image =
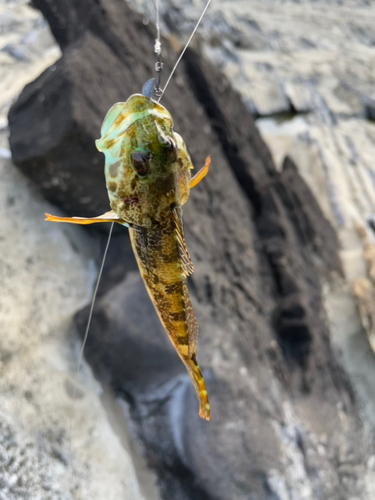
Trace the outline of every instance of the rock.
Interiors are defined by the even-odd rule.
[[[375,311],[374,305],[375,297],[375,288],[373,283],[369,279],[363,278],[357,278],[353,283],[353,293],[358,302],[358,307],[362,324],[367,334],[371,348],[375,353],[375,333],[374,329]]]
[[[22,90],[26,84],[39,76],[41,72],[54,63],[61,55],[59,48],[52,36],[47,23],[42,17],[39,12],[32,9],[22,1],[13,0],[9,2],[3,2],[0,6],[0,23],[1,27],[0,38],[0,129],[14,99]],[[24,57],[23,61],[11,56],[12,51],[14,55],[20,54]]]
[[[68,39],[77,43],[67,47],[61,37],[61,28],[58,22],[64,15],[52,7],[49,2],[43,2],[43,9],[51,23],[52,30],[62,47],[66,49],[62,58],[25,89],[9,113],[10,143],[13,159],[17,166],[37,183],[46,198],[71,215],[91,216],[107,211],[109,203],[104,181],[103,168],[103,155],[97,151],[94,142],[100,135],[100,129],[104,116],[113,103],[126,100],[130,94],[140,92],[143,84],[153,73],[154,57],[152,50],[152,36],[150,28],[142,24],[142,17],[132,13],[121,0],[109,4],[103,3],[103,10],[93,2],[88,0],[86,4],[80,3],[75,13],[75,3],[63,6],[62,11],[73,15],[77,22],[68,22],[69,32]],[[74,160],[67,161],[63,151],[68,147],[74,154]],[[138,37],[138,31],[142,33],[139,44],[134,45],[133,40]],[[40,126],[32,128],[28,125],[34,120]],[[54,12],[57,16],[57,20],[50,18]],[[124,30],[123,25],[128,25],[130,29]],[[108,16],[106,23],[102,12]]]
[[[362,325],[367,334],[368,340],[372,350],[375,354],[375,305],[375,245],[372,237],[370,233],[373,225],[373,220],[369,220],[369,229],[357,223],[357,230],[362,241],[364,250],[363,253],[363,257],[366,264],[366,277],[356,277],[352,283],[352,291],[357,301],[358,309]]]
[[[0,236],[0,318],[1,326],[0,359],[1,378],[0,439],[0,500],[51,500],[106,499],[157,500],[154,478],[140,457],[134,458],[126,421],[120,406],[109,390],[96,381],[89,366],[83,361],[80,375],[76,377],[79,349],[76,329],[72,320],[74,313],[90,300],[97,271],[95,261],[100,252],[100,243],[79,228],[49,224],[44,221],[44,212],[56,210],[41,197],[39,191],[12,165],[8,141],[7,111],[24,85],[54,63],[60,53],[42,16],[23,2],[14,0],[0,4],[0,48],[11,39],[15,47],[22,47],[28,56],[25,62],[14,60],[4,65],[0,54]],[[120,250],[120,246],[115,244],[112,249]]]
[[[263,199],[258,230],[249,217],[246,197],[230,171],[217,166],[214,176],[194,193],[186,209],[185,218],[190,250],[196,264],[196,271],[192,278],[191,290],[201,329],[199,353],[210,395],[213,414],[210,424],[199,420],[194,392],[187,375],[163,332],[138,273],[132,273],[99,300],[85,354],[97,372],[108,378],[115,390],[129,402],[133,421],[149,462],[158,473],[163,498],[210,498],[227,499],[264,498],[286,491],[314,499],[319,491],[322,498],[336,498],[353,490],[354,485],[340,486],[340,473],[328,458],[343,443],[338,405],[344,400],[344,420],[355,435],[350,446],[358,460],[367,463],[364,440],[360,447],[354,447],[355,439],[365,439],[366,432],[360,424],[351,389],[329,350],[328,337],[319,292],[317,270],[312,256],[305,246],[312,245],[312,234],[329,235],[329,225],[320,212],[308,205],[310,230],[308,240],[299,234],[300,224],[296,219],[295,206],[280,202],[276,188],[272,198],[278,201],[278,211]],[[285,327],[296,332],[295,342],[289,335],[285,338],[281,329],[276,332],[281,348],[276,345],[270,323],[281,299],[285,318],[303,322],[308,336],[308,348],[297,349],[307,343],[295,323]],[[279,268],[272,269],[255,250],[265,245],[273,248],[275,259],[280,255]],[[77,315],[77,323],[82,335],[86,324],[87,309]],[[323,453],[317,437],[323,428],[328,435]],[[297,213],[304,212],[304,196],[308,190],[301,190]],[[273,221],[284,228],[284,233],[275,232]],[[210,207],[215,196],[219,199],[214,212]],[[322,470],[323,482],[311,471]],[[287,174],[296,170],[290,162],[286,167]],[[283,285],[279,291],[276,278],[280,274]],[[290,293],[299,286],[299,296]],[[335,234],[331,231],[333,249],[335,244]],[[290,185],[286,174],[284,180],[286,187]],[[288,192],[298,194],[296,186]],[[237,229],[238,220],[242,226],[242,232]],[[249,280],[241,281],[241,276],[249,276]],[[360,482],[361,474],[353,476]]]
[[[102,155],[96,149],[94,140],[99,137],[101,122],[111,104],[121,99],[123,86],[130,76],[105,44],[91,34],[87,34],[82,41],[79,49],[72,47],[56,65],[46,71],[34,82],[25,88],[17,104],[13,106],[9,114],[10,144],[14,162],[39,185],[45,197],[55,203],[67,213],[73,215],[90,216],[103,213],[108,210],[109,204],[104,180]],[[62,151],[68,147],[74,154],[74,161],[67,161]],[[29,127],[31,116],[37,119],[39,127]],[[117,87],[110,89],[109,82],[112,77]],[[96,103],[92,99],[95,94],[101,96]]]
[[[375,100],[373,99],[368,98],[366,99],[365,100],[365,115],[367,119],[371,121],[375,121]]]
[[[359,218],[364,223],[375,212],[375,177],[372,159],[375,155],[373,125],[375,76],[367,61],[374,61],[375,48],[372,42],[375,38],[375,8],[371,2],[353,2],[349,0],[334,2],[329,0],[294,2],[277,1],[269,3],[257,0],[246,8],[241,1],[226,2],[219,0],[208,9],[204,21],[200,49],[214,64],[219,65],[232,84],[240,93],[254,115],[262,117],[258,121],[263,136],[271,150],[277,165],[281,167],[286,156],[293,158],[300,172],[319,202],[325,214],[337,231],[353,229],[353,221]],[[175,13],[175,23],[178,27],[180,39],[186,37],[191,29],[191,20],[198,7],[196,3],[185,1]],[[235,45],[239,32],[242,38],[252,36],[263,42],[248,48]],[[163,3],[161,10],[164,32],[170,29],[166,19],[175,2],[171,0]],[[132,4],[148,15],[147,7],[142,0],[133,0]],[[271,133],[262,116],[274,115]],[[331,20],[327,24],[327,11]],[[203,7],[204,0],[198,4]]]
[[[291,112],[291,104],[283,89],[276,83],[266,84],[264,81],[254,82],[254,83],[243,91],[243,96],[246,102],[248,102],[249,109],[257,116],[268,116]]]
[[[375,7],[373,2],[344,0],[335,2],[330,0],[293,2],[276,1],[270,2],[254,1],[246,8],[241,1],[226,2],[217,0],[207,12],[201,50],[213,62],[220,65],[232,84],[249,104],[260,97],[271,110],[275,103],[275,94],[265,95],[263,87],[283,89],[291,104],[291,113],[282,115],[275,109],[273,118],[258,118],[257,123],[279,169],[287,156],[292,158],[340,240],[345,279],[325,280],[325,308],[328,312],[332,343],[359,396],[368,420],[374,428],[375,394],[372,388],[375,371],[374,359],[368,343],[369,322],[364,315],[370,308],[372,294],[366,294],[365,307],[360,318],[357,297],[353,297],[353,280],[368,280],[362,243],[357,234],[356,226],[359,221],[364,227],[375,212],[375,173],[374,169],[375,145],[374,118],[375,114],[374,95],[375,76],[372,69],[375,58]],[[243,48],[239,50],[232,43],[230,53],[227,47],[240,25],[244,33],[254,35],[252,27],[246,28],[243,20],[250,15],[257,24],[259,35],[265,43],[249,49]],[[190,28],[181,17],[176,21],[185,38]],[[196,6],[185,2],[183,18],[187,18]],[[163,2],[162,10],[168,12],[171,2]],[[221,26],[214,23],[219,12],[222,20]],[[133,0],[139,9],[143,9],[143,1]],[[257,117],[255,106],[248,106]],[[226,31],[220,29],[225,23]]]
[[[0,234],[0,286],[2,291],[0,299],[1,341],[0,355],[2,400],[0,414],[0,498],[6,500],[27,500],[41,498],[46,500],[101,499],[117,499],[142,500],[130,449],[126,449],[115,428],[116,417],[108,418],[110,400],[115,408],[117,403],[96,381],[89,367],[84,362],[79,378],[75,377],[79,349],[72,317],[76,311],[89,301],[96,272],[94,262],[99,244],[78,228],[53,226],[44,222],[43,213],[53,208],[40,197],[34,186],[18,172],[8,159],[0,159],[0,212],[2,219]],[[127,433],[125,418],[120,423],[123,434]],[[107,399],[107,408],[103,403]]]
[[[127,403],[131,422],[149,464],[157,472],[161,494],[165,499],[268,500],[277,498],[334,499],[356,497],[371,500],[370,477],[363,472],[374,451],[367,422],[362,420],[360,409],[350,382],[332,353],[320,279],[342,274],[337,236],[292,161],[287,159],[279,173],[242,100],[222,73],[190,49],[163,100],[186,142],[197,168],[209,153],[213,161],[209,177],[192,192],[184,214],[187,243],[196,267],[190,282],[192,301],[200,324],[199,357],[205,376],[212,405],[212,419],[209,423],[199,420],[194,391],[178,358],[170,346],[145,291],[138,273],[128,271],[123,279],[107,289],[97,303],[87,347],[87,357],[101,380],[106,380]],[[139,90],[152,71],[151,50],[139,58],[138,47],[152,46],[151,26],[144,28],[138,46],[134,44],[133,26],[141,27],[142,17],[134,15],[120,0],[65,6],[65,2],[50,3],[39,0],[65,53],[57,66],[58,80],[49,71],[25,91],[10,113],[12,152],[19,166],[35,179],[34,152],[39,152],[41,179],[48,180],[54,168],[60,179],[74,164],[83,189],[88,174],[95,199],[85,205],[79,198],[81,194],[74,182],[65,193],[60,182],[46,193],[68,211],[100,208],[104,198],[99,190],[100,166],[81,173],[75,159],[79,152],[82,165],[91,165],[93,151],[88,143],[98,136],[95,130],[111,99],[122,99],[119,94]],[[52,141],[49,137],[44,150],[38,140],[44,120],[61,109],[66,119]],[[25,118],[33,119],[32,133],[37,144],[32,145],[22,124]],[[88,308],[76,315],[78,328],[83,336]],[[56,91],[58,82],[69,106],[59,106]],[[167,74],[173,59],[169,44],[165,42]],[[342,463],[349,459],[359,466],[343,472]],[[42,105],[38,99],[39,95],[55,96]],[[101,7],[105,26],[95,14]],[[278,43],[281,37],[274,32],[271,42]],[[66,136],[74,146],[67,148]]]

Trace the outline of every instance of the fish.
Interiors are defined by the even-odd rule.
[[[125,102],[116,103],[108,112],[101,128],[101,138],[96,141],[96,146],[105,156],[105,178],[111,210],[99,216],[91,218],[75,217],[61,217],[45,214],[48,221],[78,224],[108,223],[115,222],[128,227],[132,246],[143,281],[160,320],[171,342],[190,375],[199,403],[199,416],[206,420],[210,420],[210,406],[204,379],[198,363],[196,351],[199,327],[189,296],[187,280],[194,270],[193,263],[188,251],[183,228],[182,207],[188,200],[190,192],[208,173],[211,161],[208,156],[204,166],[192,179],[191,174],[193,167],[191,159],[182,137],[175,131],[172,116],[166,108],[151,97],[143,94],[134,94]]]

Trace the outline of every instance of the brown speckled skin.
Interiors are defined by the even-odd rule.
[[[200,407],[199,415],[209,421],[210,411],[205,385],[196,357],[196,344],[198,336],[198,324],[189,297],[186,278],[193,270],[184,239],[181,207],[189,197],[192,164],[184,143],[180,136],[173,131],[173,121],[168,111],[162,106],[148,97],[136,94],[130,97],[126,103],[119,103],[110,110],[103,124],[102,130],[103,136],[97,143],[98,148],[106,154],[106,180],[111,208],[129,227],[131,241],[141,274],[151,299],[172,343],[185,365],[191,377],[198,397]],[[135,150],[151,156],[148,175],[140,176],[132,166],[131,155]],[[170,138],[176,147],[170,147]]]

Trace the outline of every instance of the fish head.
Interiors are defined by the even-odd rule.
[[[168,209],[186,202],[189,195],[191,161],[184,142],[180,135],[173,131],[173,119],[166,108],[151,98],[140,94],[135,94],[124,103],[117,103],[108,112],[101,129],[101,138],[95,142],[99,150],[105,154],[105,176],[111,207],[124,221],[141,226],[148,226],[154,220],[159,220]]]

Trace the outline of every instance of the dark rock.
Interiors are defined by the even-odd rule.
[[[143,284],[139,278],[139,273],[133,271],[126,276],[125,281],[126,285],[121,284],[113,287],[100,301],[100,305],[95,316],[95,325],[90,334],[90,341],[88,349],[90,360],[96,367],[109,368],[112,384],[120,391],[133,401],[150,398],[150,392],[157,392],[164,384],[175,385],[170,383],[177,374],[183,372],[179,358],[174,355],[174,351],[165,335]],[[76,317],[77,323],[81,331],[85,330],[87,314],[83,310]],[[90,348],[102,337],[100,351]],[[117,345],[117,352],[122,355],[114,357],[113,345]],[[139,315],[143,318],[142,323],[137,326]],[[148,346],[147,356],[145,356],[144,345]]]
[[[107,255],[98,291],[98,296],[104,295],[107,292],[113,287],[122,281],[129,272],[139,270],[132,250],[128,231],[124,230],[122,227],[118,226],[118,231],[112,236]],[[100,267],[103,254],[108,240],[107,236],[100,234],[101,248],[102,251],[98,257],[97,267]]]
[[[112,102],[113,92],[108,88],[109,72],[115,77],[115,81],[121,81],[127,73],[117,62],[105,45],[89,33],[79,42],[80,48],[72,47],[54,67],[48,69],[35,81],[26,87],[18,100],[9,113],[10,143],[13,159],[16,165],[39,185],[44,196],[70,215],[93,216],[107,211],[109,207],[103,172],[104,160],[95,147],[94,138],[98,138],[102,119]],[[74,154],[69,157],[63,153],[68,150]],[[99,99],[95,101],[95,94],[100,95]],[[36,122],[39,126],[29,126]],[[101,62],[108,61],[107,65]]]
[[[273,500],[282,498],[282,490],[294,498],[338,499],[361,495],[361,477],[354,476],[350,484],[341,480],[340,463],[344,450],[350,450],[352,462],[364,464],[372,451],[350,384],[332,354],[321,295],[320,274],[341,273],[336,236],[292,162],[286,159],[282,173],[277,173],[270,155],[240,97],[229,85],[225,77],[190,49],[163,101],[187,144],[197,168],[209,153],[213,159],[209,177],[194,189],[184,212],[187,243],[196,267],[189,285],[201,331],[198,352],[211,399],[212,419],[209,423],[200,420],[194,391],[183,367],[161,327],[137,271],[128,273],[130,258],[126,258],[123,269],[118,261],[96,308],[85,354],[99,375],[108,379],[115,390],[127,400],[135,430],[150,464],[157,472],[163,498],[177,500]],[[87,215],[107,209],[101,164],[92,164],[93,146],[103,116],[111,104],[138,90],[152,74],[152,34],[121,0],[66,2],[35,1],[46,15],[65,53],[54,71],[48,71],[26,89],[10,113],[12,153],[18,165],[41,184],[44,194],[69,211]],[[166,74],[174,59],[169,44],[164,42]],[[79,330],[84,331],[88,309],[77,314]],[[60,180],[55,186],[42,186],[53,176]],[[69,190],[59,182],[69,172]],[[80,198],[91,195],[93,199],[85,205]],[[324,454],[319,440],[325,433]]]
[[[37,0],[34,4],[40,7],[51,23],[51,29],[64,50],[61,60],[26,87],[9,113],[10,145],[14,163],[28,176],[38,184],[45,197],[70,215],[93,216],[107,211],[109,206],[104,180],[104,156],[96,150],[94,140],[100,137],[100,128],[107,111],[115,102],[124,101],[133,93],[140,92],[145,81],[153,75],[155,58],[153,52],[154,34],[149,26],[144,26],[142,16],[132,12],[122,0],[101,3],[91,0],[84,2],[60,2],[58,9],[55,2]],[[166,75],[170,70],[176,57],[168,43],[163,41],[163,53]],[[184,87],[177,93],[174,81],[170,86],[165,102],[184,91]],[[68,149],[71,155],[65,154]]]
[[[337,407],[343,400],[354,438],[363,439],[364,434],[358,422],[358,412],[351,388],[332,356],[321,298],[319,272],[340,272],[337,237],[291,161],[286,160],[282,174],[276,172],[269,154],[239,98],[222,77],[190,52],[185,67],[195,93],[205,111],[199,120],[200,127],[213,131],[198,140],[190,122],[183,127],[184,138],[193,145],[194,157],[210,152],[213,158],[213,167],[207,180],[194,190],[185,210],[185,224],[189,248],[197,269],[189,283],[202,334],[199,343],[199,356],[207,382],[213,413],[212,421],[208,424],[198,419],[195,395],[189,379],[162,330],[138,274],[129,276],[99,300],[87,348],[87,357],[99,373],[106,374],[115,390],[127,399],[135,426],[149,462],[157,470],[163,498],[190,499],[275,499],[277,490],[270,475],[272,470],[278,470],[298,499],[301,492],[285,466],[283,454],[290,453],[307,464],[317,450],[309,432],[316,432],[318,421],[329,437],[327,457],[343,442]],[[305,479],[316,496],[337,498],[346,491],[340,484],[338,471],[327,458],[318,457],[319,468],[330,478],[330,485],[314,479],[313,467],[304,469]],[[297,414],[292,422],[283,409],[287,402]],[[286,444],[281,436],[292,427],[296,436]],[[83,333],[87,311],[82,311],[77,319]],[[306,418],[303,408],[315,408]]]
[[[371,99],[367,97],[364,101],[365,113],[366,118],[370,121],[371,121],[375,122],[375,100]]]

